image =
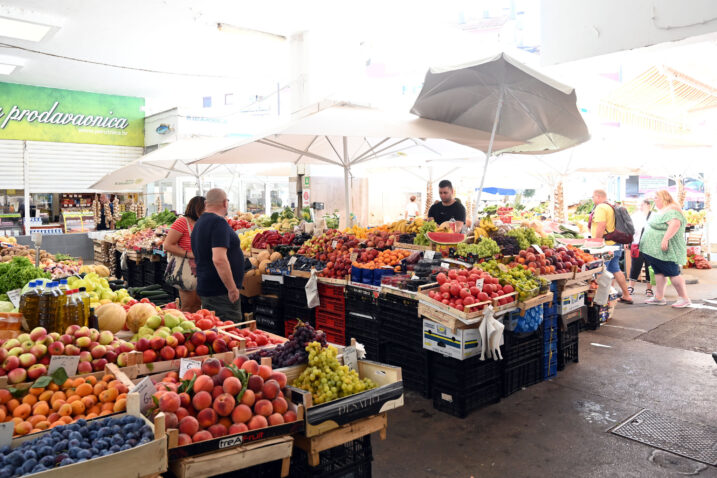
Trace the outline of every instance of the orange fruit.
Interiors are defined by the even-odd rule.
[[[113,402],[107,402],[102,404],[101,409],[103,411],[109,411],[113,412],[115,403]]]
[[[63,391],[56,391],[58,392],[54,392],[50,401],[51,403],[58,399],[66,400],[67,396],[66,395]]]
[[[86,383],[94,386],[98,381],[97,377],[93,376],[95,375],[91,375],[87,377],[86,376],[85,381]]]
[[[102,411],[101,406],[96,404],[88,409],[87,408],[88,415],[92,415],[91,414],[97,415]]]
[[[34,426],[41,430],[44,430],[50,427],[50,422],[46,420],[42,420],[44,421],[37,422]]]
[[[56,384],[53,382],[48,385],[47,390],[52,391],[59,391],[60,389],[60,387]]]
[[[59,420],[61,418],[59,414],[55,412],[54,412],[49,415],[47,420],[52,424]]]
[[[114,412],[118,412],[125,411],[126,409],[126,399],[119,399],[114,403],[113,410]]]
[[[64,418],[69,417],[72,413],[73,409],[71,404],[67,403],[63,403],[60,407],[58,411],[59,415]]]
[[[89,395],[93,393],[93,385],[92,385],[88,383],[83,383],[77,387],[75,391],[78,396],[83,397]]]
[[[13,398],[6,403],[7,409],[11,412],[13,412],[16,407],[20,405],[20,401],[16,399]]]
[[[30,415],[32,410],[30,405],[26,403],[25,403],[18,405],[13,411],[13,416],[16,417],[22,418],[23,420],[28,418]]]
[[[82,402],[86,409],[88,409],[92,407],[97,404],[98,400],[96,396],[94,395],[89,395],[87,396],[82,398],[81,402]]]
[[[32,394],[28,394],[23,397],[23,398],[22,402],[31,406],[38,402],[37,396],[36,396]]]
[[[108,388],[107,382],[101,381],[94,385],[93,389],[93,393],[99,397],[100,393]]]
[[[82,397],[76,394],[72,394],[72,395],[68,397],[66,401],[67,403],[71,403],[75,401],[80,401]]]
[[[75,416],[79,415],[84,414],[85,410],[85,406],[80,399],[70,403],[72,408],[72,412]]]
[[[106,374],[101,380],[108,383],[113,381],[117,378],[115,376],[111,374]]]
[[[66,423],[64,424],[69,424],[73,422],[74,421],[72,417],[68,416],[62,416],[59,421],[62,422]]]
[[[103,416],[108,415],[113,413],[113,411],[111,410],[104,410],[100,412],[99,416]]]
[[[85,417],[85,419],[89,420],[90,419],[95,418],[99,415],[96,413],[88,413]]]
[[[12,395],[10,391],[6,389],[0,389],[0,404],[5,404],[12,399]]]
[[[85,383],[85,379],[82,377],[77,377],[79,378],[75,378],[73,382],[73,386],[75,389],[81,385]]]
[[[46,401],[38,401],[33,407],[33,414],[36,415],[43,415],[47,416],[50,412],[50,408]]]
[[[33,415],[26,420],[34,427],[40,422],[42,421],[46,421],[46,417],[43,415]]]
[[[54,401],[53,401],[51,405],[52,405],[52,409],[55,411],[59,411],[60,407],[68,402],[62,399],[58,399]]]
[[[4,422],[6,421],[7,413],[5,409],[3,408],[1,409],[0,410],[0,423]]]
[[[38,400],[40,401],[44,401],[49,403],[52,397],[54,392],[50,390],[45,390],[42,394],[38,396]]]
[[[29,389],[29,393],[35,396],[40,396],[45,390],[45,388],[43,387],[32,387]]]
[[[114,402],[118,396],[119,392],[117,388],[111,387],[101,393],[99,397],[101,402],[105,403],[108,402]]]

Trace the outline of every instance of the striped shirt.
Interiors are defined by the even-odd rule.
[[[187,218],[181,215],[172,225],[170,228],[182,234],[178,242],[179,247],[186,251],[191,252],[191,229],[189,226]]]

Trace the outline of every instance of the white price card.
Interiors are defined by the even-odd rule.
[[[432,260],[433,259],[435,255],[435,251],[430,250],[428,251],[424,251],[424,259],[428,260]]]
[[[482,292],[484,281],[484,279],[482,278],[476,280],[476,284],[475,284]]]
[[[187,371],[191,368],[201,368],[201,361],[197,360],[182,358],[180,361],[179,378],[181,379]]]
[[[336,248],[338,243],[337,242],[335,239],[333,242],[332,240],[332,248],[334,249]]]
[[[140,411],[144,412],[150,408],[153,404],[152,395],[157,391],[150,377],[146,377],[136,385],[129,391],[132,393],[138,393],[139,397],[140,407]]]
[[[288,264],[289,266],[293,266],[297,261],[298,257],[295,255],[289,259]]]
[[[355,252],[350,254],[350,260],[352,263],[356,261],[358,257],[358,253]]]
[[[12,442],[12,438],[14,431],[14,427],[15,423],[12,421],[7,421],[9,422],[0,423],[0,448],[6,446],[10,446]]]
[[[55,355],[57,356],[52,356],[49,365],[47,374],[51,375],[59,368],[64,368],[65,372],[68,376],[72,376],[76,375],[78,366],[80,359],[79,355],[71,356],[65,356]]]
[[[22,293],[22,289],[16,289],[12,290],[6,292],[7,295],[10,301],[13,305],[15,308],[19,308],[20,300]]]
[[[350,370],[357,370],[358,366],[357,349],[353,346],[346,346],[343,351],[343,360],[345,365],[347,365]]]
[[[445,262],[441,262],[441,268],[449,269],[450,267],[449,263]]]
[[[532,246],[536,251],[539,254],[543,254],[543,252],[541,248],[537,244],[533,244]]]

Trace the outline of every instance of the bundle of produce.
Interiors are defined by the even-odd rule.
[[[478,242],[483,237],[488,237],[496,231],[497,229],[490,216],[486,216],[488,217],[481,218],[479,222],[476,226],[473,231],[474,237],[474,242]]]
[[[9,236],[4,236],[0,235],[0,243],[4,243],[8,244],[15,245],[17,244],[17,240],[15,237]]]
[[[418,234],[422,227],[427,221],[422,218],[416,218],[413,220],[408,220],[403,219],[387,225],[385,227],[387,231],[396,232],[404,234]]]
[[[705,258],[705,257],[697,253],[697,249],[694,247],[687,247],[687,267],[693,267],[699,269],[711,269],[709,262]]]
[[[446,273],[439,273],[436,278],[440,288],[428,292],[429,297],[453,308],[463,311],[465,306],[472,305],[476,303],[486,302],[514,292],[514,287],[510,284],[500,285],[499,279],[479,268],[475,268],[468,270],[450,270]],[[498,299],[501,305],[514,301],[513,296]],[[472,311],[482,310],[487,304],[482,304],[471,308]],[[482,287],[476,282],[483,280]]]
[[[251,213],[248,212],[244,213],[237,211],[230,217],[235,221],[244,221],[250,223],[254,226],[254,221],[256,216]]]
[[[329,215],[324,215],[323,218],[325,222],[327,228],[332,229],[337,229],[339,226],[340,221],[340,217],[337,212],[333,214]]]
[[[68,379],[64,369],[58,369],[53,375],[40,378],[28,389],[16,391],[14,395],[7,389],[0,389],[0,422],[15,421],[13,436],[20,436],[38,432],[47,429],[70,424],[82,419],[90,419],[106,415],[125,411],[128,388],[111,374],[107,374],[98,379],[95,375]]]
[[[268,272],[281,273],[289,273],[291,269],[301,271],[309,271],[314,268],[318,271],[323,271],[327,264],[317,259],[300,255],[293,255],[280,258],[268,264],[266,268]],[[293,260],[294,262],[291,267],[288,263]]]
[[[398,237],[398,242],[404,244],[413,244],[417,234],[413,233],[411,234],[400,234]]]
[[[321,277],[340,279],[344,279],[350,275],[351,267],[350,253],[346,252],[340,252],[336,251],[328,254],[328,261],[324,270],[318,275]]]
[[[375,388],[376,384],[368,378],[360,379],[358,373],[354,370],[349,369],[348,365],[341,365],[337,359],[337,348],[330,346],[325,348],[320,342],[313,342],[306,346],[306,350],[309,354],[308,366],[297,379],[293,382],[293,386],[311,392],[313,403],[317,405]]]
[[[382,230],[375,230],[373,229],[368,232],[365,243],[367,247],[374,247],[378,249],[383,249],[392,247],[394,243],[398,234],[394,232],[390,232]]]
[[[24,257],[34,264],[36,261],[37,253],[35,249],[24,245],[9,245],[7,246],[0,246],[0,262],[8,262],[17,257]],[[49,260],[55,260],[53,255],[44,250],[39,250],[40,257],[40,261]]]
[[[279,368],[306,363],[308,358],[308,353],[305,348],[309,343],[316,342],[320,343],[325,348],[327,344],[325,334],[321,331],[316,331],[311,325],[299,321],[295,328],[293,333],[288,337],[288,341],[269,349],[263,349],[249,356],[250,359],[258,361],[264,357],[271,357],[273,368]]]
[[[126,302],[131,299],[129,293],[126,289],[120,289],[113,292],[107,278],[100,277],[96,272],[86,273],[81,279],[76,276],[68,277],[68,287],[75,289],[83,287],[90,296],[91,306],[97,309],[101,305],[111,302]]]
[[[507,270],[505,266],[493,260],[479,264],[479,267],[489,273],[494,277],[497,277],[502,285],[510,284],[518,293],[518,300],[524,301],[538,294],[540,285],[538,277],[521,266],[513,266]]]
[[[583,237],[579,233],[574,230],[563,225],[558,225],[559,232],[554,234],[554,236],[563,238],[572,239],[580,239]]]
[[[128,229],[133,226],[135,226],[138,222],[137,216],[135,212],[123,212],[120,219],[115,225],[116,229]]]
[[[349,228],[345,228],[341,233],[348,235],[352,235],[360,239],[366,239],[368,234],[368,229],[358,225],[354,225]]]
[[[536,274],[560,274],[572,272],[573,265],[581,267],[586,261],[578,257],[575,249],[569,250],[564,247],[559,247],[555,249],[549,248],[543,249],[543,253],[538,253],[532,246],[525,250],[521,250],[515,261],[511,262],[510,267],[518,265]]]
[[[501,253],[501,250],[495,240],[484,236],[478,243],[471,244],[461,243],[456,244],[455,251],[456,255],[464,258],[473,259],[481,259],[491,257]]]
[[[513,237],[517,240],[521,250],[527,250],[531,245],[536,244],[540,244],[540,237],[533,228],[527,227],[520,227],[515,229],[510,230],[507,234],[508,236]]]
[[[292,240],[292,245],[300,246],[313,237],[313,235],[308,233],[300,233],[295,235],[293,242]]]
[[[431,241],[427,238],[426,233],[435,231],[438,229],[437,225],[435,221],[425,221],[419,228],[414,239],[414,244],[427,246],[431,245]]]
[[[14,257],[9,261],[0,263],[0,294],[4,294],[11,290],[23,288],[29,282],[35,279],[42,278],[49,279],[51,275],[40,268],[36,268],[26,257]]]
[[[164,211],[157,213],[151,215],[151,216],[140,219],[137,224],[136,227],[140,229],[153,229],[161,225],[171,225],[176,221],[177,217],[174,213],[168,210],[164,210]]]
[[[292,233],[288,233],[282,234],[275,230],[268,230],[255,235],[252,241],[252,248],[264,249],[278,245],[290,245],[296,236]]]
[[[684,211],[687,222],[690,225],[700,225],[704,223],[706,219],[706,213],[707,215],[706,208],[698,212],[692,209],[687,209],[689,210]]]
[[[254,237],[263,232],[267,230],[266,228],[258,228],[256,229],[250,229],[246,230],[242,233],[237,234],[239,239],[240,239],[241,249],[246,252],[251,250],[252,244]]]
[[[214,358],[205,359],[200,368],[190,368],[182,378],[175,372],[170,372],[159,382],[155,383],[156,404],[152,413],[164,412],[167,428],[179,428],[178,445],[182,446],[232,434],[236,434],[291,422],[298,420],[294,406],[287,402],[284,395],[287,379],[283,373],[273,371],[271,367],[249,360],[243,355],[226,365]]]

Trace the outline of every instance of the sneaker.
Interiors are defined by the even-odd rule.
[[[665,300],[663,299],[658,299],[654,297],[645,300],[645,304],[663,306],[667,304]]]
[[[673,303],[672,306],[674,308],[685,308],[690,306],[692,301],[683,299],[679,299],[679,300]]]

